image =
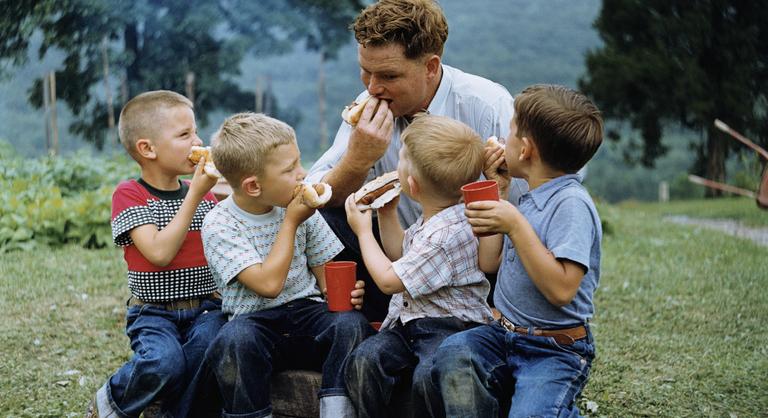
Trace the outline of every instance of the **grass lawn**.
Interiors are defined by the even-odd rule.
[[[602,276],[596,297],[597,313],[593,324],[598,346],[598,356],[581,402],[595,401],[599,408],[589,416],[623,417],[628,416],[764,416],[768,414],[768,326],[768,247],[703,229],[664,222],[661,218],[668,213],[725,217],[732,214],[739,219],[765,219],[752,200],[728,199],[727,203],[702,201],[664,206],[644,204],[601,207],[601,213],[614,232],[604,238]],[[124,301],[128,296],[121,251],[114,249],[91,251],[70,247],[60,249],[0,254],[0,310],[5,314],[0,325],[0,408],[3,417],[81,416],[90,397],[111,373],[130,357],[128,341],[124,334]]]

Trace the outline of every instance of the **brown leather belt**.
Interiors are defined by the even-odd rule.
[[[561,329],[549,329],[533,328],[533,332],[529,334],[529,328],[515,325],[506,318],[503,315],[499,320],[500,325],[511,332],[527,335],[531,334],[537,336],[552,337],[558,344],[567,345],[573,344],[576,341],[585,338],[587,335],[587,329],[583,326],[579,326],[571,328]]]
[[[218,291],[211,294],[197,298],[196,298],[165,302],[145,302],[133,296],[129,299],[127,305],[130,306],[141,306],[148,305],[158,307],[169,311],[193,309],[200,307],[205,300],[220,300],[221,297]]]

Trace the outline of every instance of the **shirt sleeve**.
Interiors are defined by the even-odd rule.
[[[112,222],[111,220],[113,242],[118,246],[125,247],[133,243],[130,237],[130,231],[135,228],[147,224],[157,224],[157,223],[147,202],[149,195],[142,192],[138,185],[133,184],[130,182],[124,182],[119,184],[112,196]]]
[[[251,243],[244,230],[238,229],[237,224],[227,221],[227,213],[214,210],[204,220],[202,230],[202,236],[204,252],[212,273],[219,287],[223,287],[232,283],[240,272],[249,266],[262,263],[263,259]]]
[[[342,122],[336,134],[333,144],[313,165],[310,169],[306,177],[306,182],[315,183],[322,181],[323,177],[336,166],[343,156],[347,149],[350,135],[352,131],[352,127],[346,123]]]
[[[590,263],[590,255],[596,231],[591,211],[586,203],[579,199],[574,197],[565,199],[559,203],[552,216],[548,230],[545,244],[557,259],[566,259],[578,263],[588,270]]]
[[[410,295],[414,298],[433,293],[438,290],[452,284],[452,277],[450,260],[443,246],[424,240],[415,240],[408,250],[403,256],[392,264],[393,269]]]
[[[322,265],[331,260],[343,250],[343,245],[333,232],[319,212],[315,212],[305,223],[306,227],[306,256],[309,267],[316,267]]]

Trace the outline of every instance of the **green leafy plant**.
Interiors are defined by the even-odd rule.
[[[3,158],[0,170],[0,252],[33,249],[38,246],[56,246],[74,242],[87,248],[102,248],[111,242],[110,214],[111,192],[120,180],[135,176],[135,164],[123,157],[108,158],[91,156],[86,153],[80,152],[66,157],[44,157],[37,159],[23,159],[13,156]]]

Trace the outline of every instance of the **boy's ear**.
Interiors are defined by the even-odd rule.
[[[537,150],[533,141],[525,136],[520,139],[522,143],[519,156],[519,160],[522,161],[531,159],[536,153],[537,155]]]
[[[157,156],[154,150],[154,146],[151,140],[145,138],[137,139],[135,146],[138,153],[140,155],[144,158],[149,159],[155,159]]]
[[[262,192],[260,183],[257,176],[251,176],[244,178],[241,182],[241,188],[245,193],[247,195],[252,197],[256,197],[260,196],[261,192]]]
[[[411,195],[415,197],[419,195],[420,191],[420,187],[417,180],[413,176],[409,175],[408,174],[407,181]]]

